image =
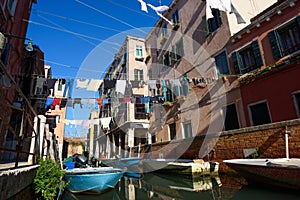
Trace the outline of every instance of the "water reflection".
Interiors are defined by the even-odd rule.
[[[234,177],[222,175],[218,176],[208,176],[196,178],[190,178],[167,174],[152,173],[150,174],[146,174],[139,178],[126,176],[122,177],[116,187],[102,194],[94,195],[73,194],[65,192],[62,199],[65,200],[91,200],[95,199],[108,200],[176,200],[174,199],[191,200],[195,199],[208,200],[247,199],[253,199],[257,200],[262,199],[299,199],[299,194],[282,190],[265,188],[262,186],[250,185],[249,187],[242,177]]]

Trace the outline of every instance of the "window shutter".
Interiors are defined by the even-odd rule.
[[[257,66],[255,67],[259,67],[263,65],[263,61],[259,45],[258,40],[256,40],[252,42],[251,45],[253,52],[256,63]]]
[[[280,48],[280,44],[279,44],[280,42],[277,37],[277,35],[275,31],[273,31],[268,33],[268,38],[271,46],[272,52],[274,59],[275,60],[277,60],[282,57],[282,54]]]
[[[139,70],[140,74],[140,80],[144,80],[144,75],[143,70]]]
[[[184,56],[184,51],[183,38],[182,38],[178,41],[177,45],[178,43],[177,50],[178,54],[177,55],[177,59],[179,59]]]
[[[203,16],[202,18],[202,22],[203,30],[205,34],[205,36],[208,36],[209,34],[209,30],[207,21],[206,16]]]
[[[241,73],[240,70],[239,62],[240,64],[239,60],[239,56],[238,52],[233,52],[232,55],[232,60],[234,67],[235,74],[239,74]]]
[[[138,80],[138,70],[136,69],[134,69],[134,79],[137,80]]]
[[[216,19],[217,27],[220,27],[222,24],[222,18],[219,10],[216,10],[216,14],[215,19]]]

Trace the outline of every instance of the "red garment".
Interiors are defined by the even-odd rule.
[[[60,103],[61,99],[59,98],[54,98],[53,103],[52,101],[51,109],[54,110],[55,110],[55,106],[57,105],[60,106]]]
[[[102,98],[97,98],[97,101],[100,108],[102,107]]]

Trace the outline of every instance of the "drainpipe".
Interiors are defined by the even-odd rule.
[[[36,145],[37,132],[38,126],[38,118],[36,115],[34,118],[34,123],[33,127],[34,129],[32,133],[30,148],[30,152],[28,153],[30,153],[28,159],[28,163],[33,164],[34,164],[33,155],[31,155],[35,153]]]

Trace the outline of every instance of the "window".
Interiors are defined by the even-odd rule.
[[[183,138],[189,138],[193,136],[192,131],[192,125],[190,120],[186,122],[185,122],[181,125],[183,125]]]
[[[134,69],[134,80],[144,80],[143,77],[144,76],[143,71],[142,69]]]
[[[223,113],[225,114],[224,127],[225,131],[236,129],[240,128],[239,124],[238,117],[236,109],[236,104],[232,104],[223,108]]]
[[[297,117],[300,118],[300,91],[298,91],[298,92],[293,94],[294,104],[296,109]]]
[[[170,124],[169,125],[169,130],[170,140],[176,139],[176,124],[174,123]]]
[[[138,45],[136,45],[136,57],[143,57],[143,53],[142,46]]]
[[[176,62],[181,59],[184,55],[183,39],[181,38],[176,44],[172,46],[172,51],[170,57],[171,55],[172,62]]]
[[[215,57],[215,61],[217,70],[217,72],[219,75],[222,74],[229,74],[229,68],[227,59],[227,55],[225,51],[223,51],[223,52]]]
[[[18,0],[9,0],[7,5],[10,12],[11,16],[14,16],[15,10],[17,3]]]
[[[269,33],[268,34],[269,41],[271,46],[274,59],[277,60],[280,58],[290,54],[299,50],[300,50],[300,15],[293,20],[287,24]]]
[[[270,116],[267,102],[262,102],[260,103],[259,103],[252,105],[249,106],[250,117],[251,121],[251,125],[255,126],[256,125],[260,125],[264,124],[271,123],[271,119]]]
[[[141,96],[137,96],[136,98],[135,96],[136,101],[135,106],[135,119],[146,119],[146,111],[145,104],[141,103],[142,102],[142,98],[145,98]]]
[[[162,28],[162,36],[165,37],[167,36],[167,24],[165,23]]]
[[[177,9],[172,16],[172,19],[174,24],[178,24],[180,22],[179,17],[179,13],[178,9]]]
[[[212,13],[214,17],[215,18],[211,18],[207,20],[205,15],[202,18],[202,23],[205,34],[208,35],[211,33],[212,33],[218,29],[222,24],[222,20],[221,18],[220,11],[217,9],[212,9]]]
[[[262,66],[263,64],[262,56],[261,56],[259,44],[257,40],[255,42],[254,40],[251,44],[240,50],[232,53],[232,60],[234,65],[234,69],[236,74],[241,74],[247,73],[256,69]]]

